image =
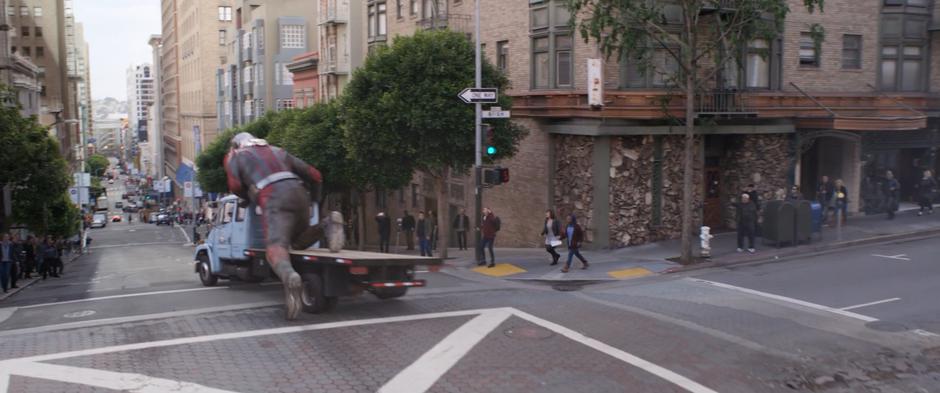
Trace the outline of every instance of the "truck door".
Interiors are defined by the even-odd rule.
[[[236,201],[226,201],[222,207],[221,212],[220,224],[218,228],[218,239],[214,250],[218,258],[226,260],[231,258],[232,249],[231,244],[231,240],[234,215],[236,210]]]
[[[246,222],[246,218],[248,211],[246,208],[240,207],[236,207],[235,219],[233,223],[229,224],[230,229],[229,232],[230,258],[237,259],[241,259],[245,258],[244,253],[245,249],[249,246],[248,241],[248,226]]]

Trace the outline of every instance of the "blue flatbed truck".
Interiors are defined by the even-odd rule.
[[[303,280],[303,308],[305,312],[318,313],[330,310],[336,306],[339,296],[353,296],[368,292],[383,300],[404,296],[409,288],[425,286],[426,280],[416,279],[415,270],[416,266],[427,266],[428,271],[439,271],[443,260],[436,258],[397,254],[342,250],[336,253],[320,248],[312,248],[304,250],[290,250],[291,263]],[[194,268],[204,286],[216,286],[219,279],[233,279],[250,282],[259,282],[269,278],[277,279],[266,260],[261,215],[254,204],[239,208],[237,196],[227,196],[218,201],[216,212],[211,222],[212,227],[204,243],[197,245],[194,257]],[[318,222],[317,210],[315,204],[311,224]]]

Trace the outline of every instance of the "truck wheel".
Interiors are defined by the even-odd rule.
[[[203,285],[207,287],[211,287],[217,285],[218,281],[218,276],[212,274],[208,258],[205,254],[198,256],[199,264],[199,277]]]
[[[312,273],[307,273],[302,275],[303,285],[303,289],[301,298],[302,302],[302,308],[304,312],[316,314],[321,313],[330,309],[328,298],[324,296],[322,280],[318,274]]]
[[[401,297],[407,293],[408,287],[395,287],[393,288],[383,288],[375,290],[374,295],[380,299],[391,299]]]

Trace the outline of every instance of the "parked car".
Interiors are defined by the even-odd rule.
[[[115,209],[123,209],[124,205],[123,202],[119,201],[115,203]]]
[[[172,223],[171,219],[169,215],[165,213],[159,213],[157,216],[156,221],[156,225],[172,225]]]
[[[105,214],[94,214],[92,219],[91,228],[102,228],[106,226],[107,222],[107,218]]]

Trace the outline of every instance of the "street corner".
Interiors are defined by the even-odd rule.
[[[472,269],[474,272],[493,277],[505,277],[528,272],[527,270],[510,263],[498,263],[494,267],[480,266]]]
[[[654,272],[646,268],[642,267],[634,267],[623,269],[611,270],[607,272],[607,276],[619,280],[624,280],[638,278],[648,276],[654,274]]]

